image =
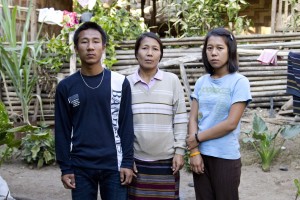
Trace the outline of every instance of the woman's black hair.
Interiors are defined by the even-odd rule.
[[[163,56],[163,45],[160,39],[155,33],[151,32],[146,32],[144,33],[137,38],[135,45],[135,56],[137,60],[137,58],[138,50],[140,46],[142,40],[147,37],[155,39],[159,44],[160,48],[161,55],[160,56],[160,60],[159,60],[160,62]]]
[[[208,39],[212,36],[218,36],[223,37],[228,48],[228,69],[229,73],[233,73],[237,71],[238,71],[239,65],[238,67],[237,54],[237,45],[236,40],[233,34],[229,31],[224,28],[216,28],[214,29],[213,29],[207,34],[205,38],[204,45],[202,52],[202,58],[206,72],[212,75],[213,73],[214,75],[214,70],[212,66],[210,64],[208,60],[206,51],[207,47]]]
[[[80,32],[81,32],[88,29],[93,29],[99,31],[101,35],[102,39],[102,45],[105,46],[107,41],[107,36],[105,32],[100,25],[96,24],[98,23],[87,21],[89,22],[85,22],[76,29],[75,34],[74,32],[73,41],[76,48],[78,44],[79,36]]]

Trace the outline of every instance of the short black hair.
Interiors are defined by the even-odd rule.
[[[138,50],[140,46],[142,40],[147,37],[155,39],[159,44],[160,48],[161,55],[160,56],[160,60],[159,60],[160,62],[163,56],[163,45],[160,39],[155,33],[151,32],[146,32],[142,34],[137,38],[135,45],[135,56],[137,60],[137,58]]]
[[[209,32],[208,33],[205,38],[204,45],[202,52],[202,58],[203,62],[206,72],[212,75],[213,73],[214,75],[214,70],[212,66],[210,64],[207,57],[206,51],[208,40],[211,36],[218,36],[223,37],[228,48],[228,69],[229,73],[233,73],[237,71],[238,71],[239,65],[238,67],[237,54],[237,45],[236,40],[234,36],[231,32],[224,28],[217,28],[213,29]]]
[[[100,25],[96,24],[98,23],[87,21],[89,22],[85,22],[77,28],[74,34],[73,41],[76,48],[78,44],[79,36],[80,32],[81,32],[88,29],[93,29],[99,31],[101,35],[102,39],[102,45],[105,46],[107,42],[107,36],[105,32]]]

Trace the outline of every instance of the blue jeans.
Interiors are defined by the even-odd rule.
[[[72,190],[72,200],[97,200],[98,190],[98,185],[100,188],[100,194],[102,200],[127,200],[127,186],[121,186],[120,175],[119,171],[105,170],[98,170],[82,168],[75,168],[74,172],[75,176],[75,180],[76,188]]]

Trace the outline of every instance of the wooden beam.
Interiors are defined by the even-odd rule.
[[[191,95],[191,90],[187,76],[185,68],[183,63],[181,62],[179,66],[180,66],[180,71],[181,79],[182,79],[185,90],[185,91],[187,94],[190,106],[192,105],[192,102],[190,97]]]
[[[145,1],[147,0],[141,0],[141,17],[144,18],[144,13]]]
[[[271,16],[271,34],[275,33],[275,29],[276,17],[277,1],[278,0],[272,0]]]
[[[36,8],[37,2],[36,0],[32,0],[32,5],[31,3],[32,9],[30,19],[30,41],[34,41],[37,40],[37,28],[38,30],[37,26],[38,22]]]
[[[70,74],[72,74],[76,72],[76,54],[73,43],[73,38],[74,32],[70,32],[69,35],[69,43],[72,44],[70,48],[71,48],[72,54],[70,57]]]
[[[153,7],[150,23],[150,29],[151,31],[156,33],[157,32],[156,21],[156,12],[157,14],[156,5],[156,0],[152,0],[152,5],[153,3],[152,7]]]

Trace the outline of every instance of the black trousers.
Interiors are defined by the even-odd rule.
[[[203,160],[205,169],[204,170],[204,174],[197,174],[193,173],[193,177],[196,197],[197,200],[239,200],[238,188],[240,183],[241,171],[241,159],[233,160],[224,159],[208,156],[202,155]]]

